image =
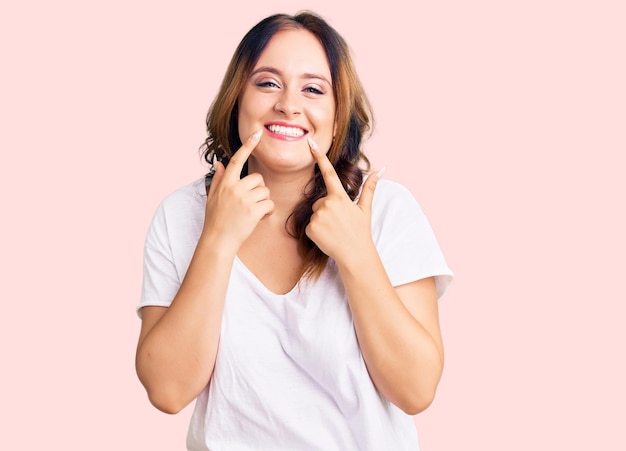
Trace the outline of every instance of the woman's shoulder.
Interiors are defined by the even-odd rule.
[[[159,209],[167,211],[172,210],[178,210],[181,208],[187,208],[191,205],[196,205],[203,204],[206,199],[206,194],[204,182],[204,177],[203,177],[185,185],[180,187],[166,195],[160,203]]]
[[[181,221],[185,222],[190,220],[194,220],[203,214],[206,197],[206,193],[204,189],[204,177],[182,186],[166,195],[158,205],[153,217],[153,225],[160,223],[164,225],[168,223],[172,225]]]
[[[419,204],[411,191],[404,185],[398,182],[389,179],[381,178],[378,182],[375,189],[373,202],[380,208],[415,208],[420,210]]]
[[[389,179],[385,178],[381,178],[378,182],[376,187],[376,191],[381,190],[384,194],[399,195],[408,195],[412,197],[410,190],[403,184],[399,182]]]
[[[206,198],[206,194],[204,180],[204,176],[176,189],[168,194],[163,200],[162,203],[171,204],[192,199],[199,199]]]

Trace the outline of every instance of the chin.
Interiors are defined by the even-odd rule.
[[[312,171],[315,164],[314,158],[307,159],[303,158],[293,158],[293,154],[285,157],[275,156],[272,158],[254,158],[249,167],[252,168],[253,172],[264,172],[268,171],[283,172],[295,172]]]
[[[273,143],[269,145],[262,143],[253,152],[250,158],[255,160],[260,165],[275,169],[284,168],[295,168],[314,164],[314,160],[306,141],[295,143]]]

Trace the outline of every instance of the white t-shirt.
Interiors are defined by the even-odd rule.
[[[224,310],[219,347],[213,375],[210,382],[197,399],[187,438],[188,450],[234,451],[243,450],[419,450],[417,433],[413,419],[379,394],[370,378],[358,345],[344,288],[335,264],[331,259],[317,282],[302,281],[287,294],[279,295],[269,291],[237,257],[232,269]],[[453,276],[444,259],[428,221],[410,192],[399,184],[381,178],[376,188],[372,210],[372,235],[391,282],[395,286],[435,275],[439,297],[443,295]],[[169,306],[183,279],[202,229],[206,198],[203,179],[175,191],[163,201],[157,210],[146,239],[142,296],[139,306]]]

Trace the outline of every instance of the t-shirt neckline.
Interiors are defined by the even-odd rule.
[[[243,262],[236,254],[235,259],[236,264],[238,265],[245,275],[249,280],[266,294],[272,297],[279,298],[284,298],[288,297],[298,289],[303,280],[302,276],[290,290],[283,294],[277,293],[269,289]]]

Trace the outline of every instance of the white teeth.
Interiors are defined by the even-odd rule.
[[[290,136],[297,137],[304,135],[304,130],[294,127],[288,127],[276,125],[272,124],[267,127],[269,131],[274,133],[279,134]]]

